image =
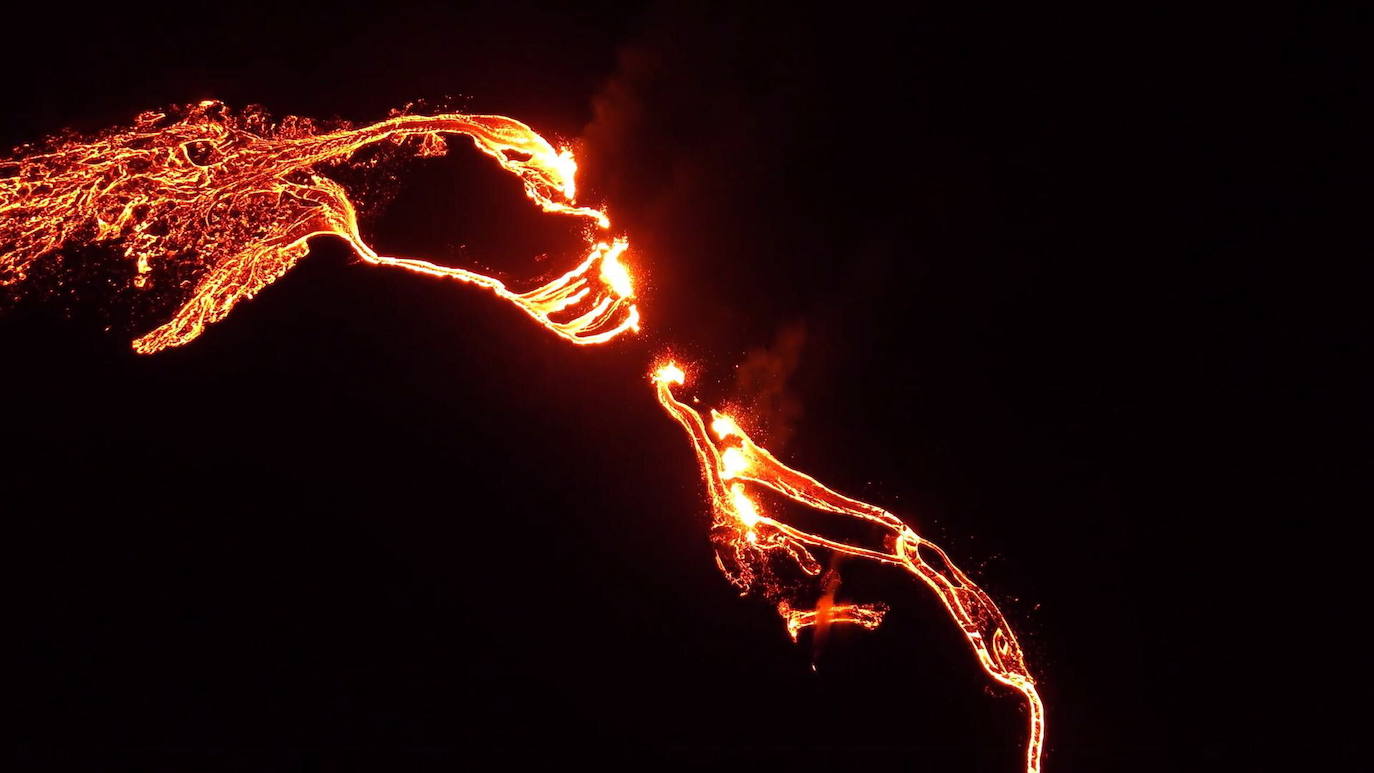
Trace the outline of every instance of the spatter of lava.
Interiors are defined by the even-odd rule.
[[[576,345],[605,342],[639,325],[631,277],[622,260],[627,240],[589,238],[588,256],[569,272],[534,290],[516,293],[494,278],[413,258],[379,256],[359,234],[355,209],[341,185],[320,173],[323,167],[349,163],[359,149],[380,143],[402,145],[423,157],[445,153],[444,135],[467,135],[478,149],[522,181],[527,196],[544,211],[587,219],[602,233],[611,225],[604,211],[574,205],[576,164],[569,150],[558,151],[525,124],[506,117],[486,115],[399,115],[369,126],[325,131],[308,119],[288,118],[274,123],[255,110],[235,116],[217,101],[207,101],[173,111],[142,113],[131,126],[86,139],[68,139],[0,161],[0,287],[19,285],[39,262],[76,247],[112,245],[133,265],[133,285],[143,287],[161,270],[194,276],[188,297],[169,320],[132,342],[137,352],[150,353],[187,343],[286,272],[307,254],[309,237],[328,234],[344,238],[364,261],[479,285],[519,307],[542,326]]]
[[[1028,705],[1027,773],[1039,772],[1045,728],[1044,708],[1013,631],[991,598],[951,562],[943,550],[920,536],[896,516],[875,506],[838,494],[811,477],[785,466],[758,444],[729,416],[711,410],[710,432],[701,414],[676,398],[672,389],[685,383],[686,373],[675,363],[665,363],[651,374],[660,404],[686,431],[698,461],[713,513],[712,536],[719,567],[744,594],[756,590],[775,601],[793,639],[801,628],[825,622],[858,624],[871,630],[881,624],[886,608],[878,604],[827,604],[816,610],[796,609],[784,596],[774,577],[774,565],[791,562],[807,575],[818,575],[821,568],[812,551],[820,550],[903,568],[937,593],[952,619],[960,627],[982,666],[993,679],[1022,693]],[[757,489],[767,489],[807,508],[854,519],[876,529],[881,536],[868,546],[818,535],[767,514],[755,499]]]

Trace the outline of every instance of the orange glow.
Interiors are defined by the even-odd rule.
[[[1028,706],[1027,772],[1039,772],[1045,729],[1044,708],[1014,633],[993,601],[948,559],[945,553],[886,510],[836,493],[812,478],[782,464],[725,415],[712,411],[711,427],[719,438],[714,442],[700,413],[676,399],[672,386],[684,384],[683,370],[671,363],[660,368],[658,373],[673,372],[675,379],[655,378],[658,402],[686,430],[699,463],[711,506],[717,563],[743,594],[758,588],[768,597],[782,594],[769,568],[775,560],[786,558],[807,575],[815,576],[821,570],[811,551],[818,549],[901,567],[921,580],[939,596],[951,617],[963,632],[982,667],[993,679],[1022,693]],[[829,538],[798,528],[762,512],[745,486],[769,490],[793,502],[817,510],[866,522],[885,535],[869,547]],[[796,610],[785,599],[778,608],[793,639],[802,627],[844,622],[875,629],[886,610],[876,606],[837,604],[825,597],[817,610]]]
[[[792,608],[789,602],[784,601],[779,603],[778,610],[784,620],[788,633],[794,642],[797,640],[801,629],[810,626],[833,625],[838,623],[855,624],[869,630],[877,629],[888,610],[882,604],[843,604],[825,603],[828,599],[822,598],[823,603],[814,610],[800,610]]]
[[[476,148],[522,181],[526,195],[543,211],[586,219],[603,231],[611,225],[605,211],[574,204],[576,163],[570,150],[557,150],[523,122],[492,115],[399,115],[366,127],[322,131],[307,119],[288,118],[274,124],[255,112],[235,117],[218,101],[206,100],[173,117],[157,111],[140,114],[132,127],[86,140],[70,140],[0,165],[0,287],[23,282],[36,262],[85,243],[108,243],[119,247],[134,269],[133,285],[146,288],[161,268],[169,275],[196,275],[189,297],[168,321],[134,341],[135,350],[144,354],[187,343],[288,271],[308,252],[308,239],[321,235],[340,236],[366,262],[477,285],[512,303],[545,328],[574,344],[600,344],[640,325],[631,275],[623,260],[628,241],[592,239],[586,258],[574,269],[536,289],[517,293],[495,278],[418,259],[378,255],[359,234],[355,208],[341,186],[321,173],[328,166],[353,163],[358,150],[385,142],[406,147],[421,156],[443,155],[445,134],[470,136]]]

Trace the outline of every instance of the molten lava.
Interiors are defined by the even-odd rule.
[[[418,259],[378,255],[361,237],[353,204],[341,186],[321,173],[323,166],[348,163],[359,149],[380,143],[402,144],[423,157],[445,153],[444,135],[468,135],[478,149],[522,181],[526,194],[541,210],[586,219],[604,231],[611,225],[605,211],[574,205],[576,164],[569,150],[558,151],[528,126],[507,117],[483,115],[398,115],[370,126],[321,132],[309,119],[289,118],[274,124],[256,112],[234,117],[217,101],[203,101],[178,113],[145,112],[130,127],[89,139],[60,141],[51,148],[0,161],[0,287],[22,282],[36,262],[83,244],[114,243],[133,266],[135,286],[144,288],[161,267],[198,275],[187,299],[170,320],[134,341],[134,349],[145,354],[187,343],[288,271],[308,253],[308,239],[321,234],[344,238],[364,261],[477,285],[516,305],[542,326],[576,345],[602,343],[639,326],[631,277],[622,260],[627,240],[591,238],[587,258],[571,271],[536,289],[517,293],[495,278]]]
[[[984,670],[997,681],[1019,691],[1027,701],[1029,721],[1026,763],[1028,773],[1039,771],[1045,729],[1044,708],[1015,636],[991,598],[950,562],[946,554],[893,515],[877,507],[838,494],[812,478],[786,466],[752,440],[731,417],[711,410],[711,433],[699,412],[675,398],[672,388],[685,384],[685,373],[678,365],[668,362],[652,374],[660,404],[687,432],[701,469],[713,513],[712,534],[719,567],[744,594],[759,587],[767,598],[779,595],[773,569],[778,561],[794,563],[804,574],[816,576],[821,568],[811,551],[819,549],[902,567],[935,591],[973,649]],[[766,488],[808,508],[859,520],[879,528],[884,536],[877,546],[861,546],[815,534],[764,514],[750,492],[750,487]],[[880,624],[884,609],[874,606],[826,604],[816,611],[797,611],[784,599],[778,607],[794,640],[801,626],[849,621],[871,629]]]
[[[162,276],[185,277],[189,295],[171,318],[133,342],[134,350],[146,354],[185,344],[291,269],[308,251],[308,239],[321,234],[341,237],[365,262],[477,285],[516,305],[544,328],[577,345],[605,343],[640,324],[632,276],[623,259],[628,244],[624,238],[590,236],[587,257],[569,272],[533,290],[517,293],[495,278],[418,259],[378,255],[360,235],[354,206],[341,186],[321,170],[355,162],[358,150],[383,143],[427,157],[445,153],[444,135],[466,135],[479,150],[522,181],[527,196],[544,211],[585,219],[603,234],[611,225],[605,211],[575,205],[576,163],[569,151],[556,149],[526,125],[509,118],[487,115],[398,115],[367,127],[325,130],[306,119],[290,118],[274,123],[255,111],[234,117],[219,102],[207,101],[177,111],[144,113],[129,127],[86,139],[64,139],[0,162],[0,287],[19,285],[38,263],[83,245],[106,244],[121,249],[134,287],[145,288]],[[687,432],[708,490],[717,565],[743,594],[756,589],[775,603],[794,642],[803,628],[814,626],[819,636],[836,623],[876,629],[888,609],[882,604],[837,603],[838,575],[833,568],[816,608],[795,608],[779,576],[784,567],[815,578],[822,572],[813,550],[879,562],[907,570],[936,592],[991,678],[1022,693],[1029,707],[1028,773],[1039,771],[1045,728],[1044,709],[1015,636],[993,601],[948,560],[946,554],[887,511],[833,492],[809,476],[788,468],[752,440],[731,418],[712,410],[710,427],[696,410],[677,400],[672,389],[686,382],[684,370],[669,362],[652,374],[660,404]],[[883,536],[873,546],[822,536],[773,516],[754,497],[764,488],[804,506],[866,524]]]

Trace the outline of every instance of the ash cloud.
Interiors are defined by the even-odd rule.
[[[797,322],[780,328],[772,344],[751,351],[737,370],[734,388],[735,397],[748,411],[763,443],[774,452],[780,452],[788,443],[803,412],[802,402],[791,387],[792,377],[799,365],[807,337],[805,323]]]

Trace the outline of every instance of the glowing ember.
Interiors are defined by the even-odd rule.
[[[137,352],[150,353],[186,343],[292,268],[308,251],[307,239],[321,234],[342,237],[367,262],[478,285],[515,304],[544,327],[575,344],[603,343],[639,325],[630,274],[622,261],[627,241],[593,239],[586,259],[573,270],[535,290],[517,294],[496,278],[415,259],[377,255],[360,236],[354,207],[341,186],[319,172],[325,165],[348,163],[359,149],[379,143],[404,143],[421,156],[443,155],[445,134],[467,135],[478,149],[522,181],[527,196],[544,211],[585,218],[605,230],[611,225],[604,211],[574,205],[576,164],[569,150],[558,151],[525,124],[498,115],[400,115],[367,127],[320,131],[307,119],[289,118],[275,124],[254,113],[235,117],[214,100],[187,107],[178,118],[154,111],[139,115],[133,127],[87,140],[72,140],[0,164],[0,286],[21,283],[37,261],[84,243],[113,243],[134,266],[134,285],[144,288],[161,267],[199,274],[189,297],[169,321],[133,342]]]
[[[760,589],[766,597],[780,594],[773,568],[778,561],[792,562],[806,574],[816,576],[821,569],[811,551],[819,548],[847,556],[865,558],[906,569],[934,590],[963,632],[985,671],[994,679],[1019,691],[1027,700],[1029,720],[1026,766],[1029,773],[1039,771],[1045,728],[1044,709],[1014,634],[994,602],[950,561],[942,550],[924,539],[895,516],[879,508],[836,493],[809,476],[787,467],[758,445],[729,417],[712,410],[711,426],[719,439],[713,442],[701,414],[675,398],[672,386],[684,384],[686,374],[673,363],[660,367],[653,376],[660,404],[687,431],[701,468],[713,514],[712,535],[719,567],[742,592]],[[763,487],[807,507],[864,521],[884,533],[877,545],[866,547],[813,534],[764,514],[745,486]],[[778,606],[793,639],[803,626],[848,622],[872,629],[880,623],[884,610],[877,606],[837,605],[828,599],[816,611],[797,611],[784,599]]]

